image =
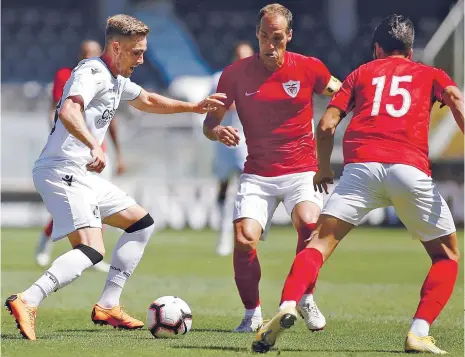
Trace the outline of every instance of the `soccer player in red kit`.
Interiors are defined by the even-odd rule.
[[[45,227],[39,238],[36,250],[36,261],[38,265],[44,267],[48,265],[51,257],[52,243],[51,238],[53,227],[53,220],[50,219],[49,223]],[[51,123],[53,123],[57,105],[63,93],[64,87],[71,75],[72,69],[67,67],[61,67],[56,73],[54,77],[52,92],[51,115]],[[115,150],[116,172],[117,175],[124,173],[126,169],[122,157],[117,132],[117,122],[113,119],[110,123],[109,130]],[[81,43],[79,60],[100,56],[102,52],[102,48],[98,42],[91,40],[86,40]],[[108,263],[103,261],[93,266],[97,271],[108,272],[110,267]],[[109,181],[112,175],[112,170],[109,159],[107,161],[107,166],[101,175]],[[107,152],[105,140],[102,144],[102,149]]]
[[[331,95],[340,88],[340,82],[332,76],[326,66],[318,59],[286,51],[287,44],[292,38],[292,13],[281,4],[270,4],[261,9],[256,33],[259,43],[259,54],[233,63],[223,71],[217,89],[227,95],[225,107],[209,114],[204,122],[204,133],[209,139],[218,141],[228,146],[237,146],[240,137],[235,128],[220,125],[225,113],[234,101],[243,128],[248,151],[243,173],[240,178],[233,217],[235,241],[233,260],[236,285],[245,309],[245,317],[234,332],[255,332],[263,323],[259,295],[259,285],[261,270],[256,249],[259,240],[266,238],[273,214],[279,203],[283,203],[298,233],[297,253],[304,248],[306,239],[312,232],[323,205],[322,194],[314,191],[312,179],[318,168],[314,142],[312,95],[316,93]],[[313,288],[306,291],[298,306],[309,330],[322,330],[327,322],[313,300]]]
[[[317,147],[319,170],[314,178],[315,190],[327,191],[327,184],[334,182],[330,162],[336,127],[349,111],[353,111],[353,116],[343,138],[344,168],[342,177],[326,204],[306,247],[296,257],[283,289],[279,313],[260,330],[253,345],[253,350],[266,353],[283,330],[292,326],[297,318],[296,304],[307,289],[314,286],[320,269],[342,239],[371,210],[379,207],[394,206],[399,217],[413,236],[419,238],[432,261],[432,265],[421,290],[421,298],[405,342],[405,352],[427,352],[437,354],[447,353],[435,345],[434,339],[429,334],[429,327],[437,317],[451,296],[456,279],[460,254],[454,222],[449,208],[432,181],[428,153],[428,130],[432,105],[436,100],[449,106],[456,121],[463,133],[464,126],[463,97],[456,85],[444,71],[411,61],[414,33],[412,21],[400,15],[390,15],[374,30],[373,47],[375,60],[359,67],[347,77],[340,90],[334,97],[318,126],[317,135]]]

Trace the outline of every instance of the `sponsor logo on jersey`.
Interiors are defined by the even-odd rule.
[[[290,81],[283,83],[282,84],[283,87],[285,91],[290,97],[295,98],[297,95],[300,89],[300,81],[296,81],[290,80]]]
[[[102,128],[108,124],[110,122],[114,115],[116,110],[114,109],[106,109],[102,114],[102,116],[101,117],[96,119],[95,125],[98,129]]]

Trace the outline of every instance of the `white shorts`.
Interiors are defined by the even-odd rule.
[[[241,174],[239,186],[236,198],[233,220],[241,218],[250,218],[258,221],[261,226],[263,231],[261,239],[265,239],[271,225],[271,220],[276,209],[280,202],[282,201],[288,214],[291,215],[294,208],[299,202],[308,201],[315,203],[321,210],[323,206],[323,198],[321,193],[315,191],[313,185],[313,178],[316,172],[305,172],[272,177],[266,177],[250,174]]]
[[[89,227],[101,228],[103,218],[121,211],[135,204],[134,199],[111,183],[101,177],[71,165],[59,167],[42,167],[33,169],[33,179],[35,187],[41,196],[47,209],[52,216],[54,222],[52,236],[52,240],[58,240],[80,228]]]
[[[427,241],[456,232],[451,212],[447,204],[438,191],[431,178],[427,174],[412,166],[400,164],[385,164],[372,162],[347,164],[344,169],[341,179],[326,203],[322,213],[336,217],[354,225],[358,225],[365,215],[375,208],[394,206],[397,214],[410,233],[423,241]]]

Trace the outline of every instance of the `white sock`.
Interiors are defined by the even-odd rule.
[[[120,297],[124,286],[129,276],[133,273],[141,258],[151,235],[154,229],[154,224],[144,229],[131,233],[125,232],[118,241],[113,251],[110,269],[102,294],[97,304],[104,308],[111,308],[120,305]]]
[[[36,307],[51,293],[67,285],[80,276],[82,272],[93,265],[90,259],[79,249],[73,249],[60,256],[54,261],[49,269],[29,288],[22,293],[22,300],[31,306]]]
[[[296,302],[294,301],[283,301],[280,306],[279,309],[280,311],[290,306],[294,307],[295,309],[296,305]]]
[[[262,312],[261,307],[260,305],[253,309],[246,309],[245,312],[245,316],[246,318],[255,317],[262,317]]]
[[[301,299],[299,303],[299,305],[301,305],[310,304],[314,302],[313,295],[314,294],[304,294]]]
[[[429,335],[429,330],[430,326],[428,322],[426,320],[414,318],[410,328],[410,332],[414,334],[415,336],[420,337],[425,337]]]

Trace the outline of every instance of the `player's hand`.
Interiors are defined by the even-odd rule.
[[[323,190],[326,194],[330,193],[328,191],[328,184],[333,184],[334,178],[334,173],[330,168],[328,169],[322,170],[320,169],[315,175],[313,179],[314,189],[316,191],[320,191],[318,192],[323,193]]]
[[[88,163],[86,167],[88,171],[93,172],[101,173],[105,167],[106,166],[106,162],[104,153],[101,147],[99,146],[98,146],[91,150],[92,162]]]
[[[223,100],[227,98],[226,94],[222,93],[216,93],[209,96],[202,101],[196,104],[193,109],[194,112],[199,114],[203,114],[209,112],[215,111],[220,107],[224,107],[224,105]]]
[[[234,128],[230,126],[223,126],[219,125],[213,130],[216,132],[217,140],[225,145],[229,147],[234,147],[238,145],[240,141],[240,137],[238,133],[238,129]]]

